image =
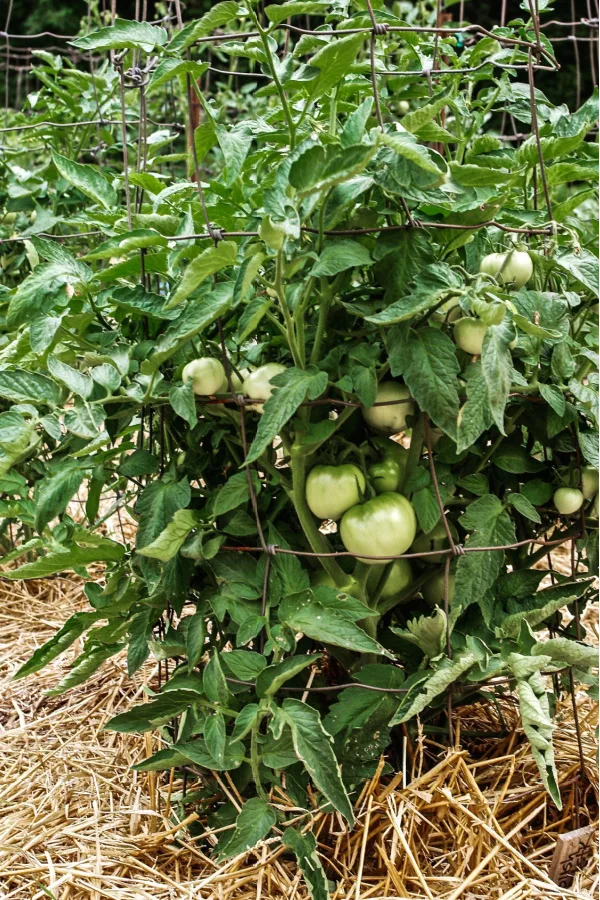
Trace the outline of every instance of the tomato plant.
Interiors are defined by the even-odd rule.
[[[72,617],[16,674],[24,678],[82,640],[81,650],[53,694],[81,683],[108,658],[125,650],[130,674],[153,655],[162,675],[153,697],[108,722],[113,731],[159,731],[163,748],[136,768],[150,772],[196,765],[207,785],[201,822],[223,832],[217,853],[230,856],[265,837],[281,816],[271,791],[282,788],[304,810],[328,803],[353,823],[351,796],[376,770],[398,723],[414,738],[419,715],[448,730],[446,692],[452,684],[456,703],[486,702],[497,676],[527,699],[521,714],[543,782],[559,805],[548,692],[569,690],[568,668],[591,686],[596,656],[578,619],[564,625],[557,613],[567,605],[578,616],[592,596],[597,562],[598,411],[595,96],[574,111],[555,104],[528,83],[539,65],[554,66],[550,43],[535,44],[536,24],[526,18],[457,43],[455,21],[439,34],[430,4],[420,4],[407,24],[397,4],[373,3],[377,34],[364,3],[298,1],[269,5],[223,0],[196,21],[153,24],[96,16],[93,29],[72,42],[82,61],[74,68],[47,54],[33,69],[40,83],[21,111],[7,113],[8,130],[1,158],[0,470],[3,562],[7,579],[39,578],[74,569],[84,580],[90,608]],[[547,585],[538,564],[555,545],[575,540],[573,572]],[[217,774],[226,771],[244,801],[235,830],[223,831],[238,815]],[[132,541],[110,524],[124,506],[137,521]],[[288,846],[311,848],[300,827],[283,833]],[[518,136],[501,134],[504,112],[518,122]],[[317,30],[294,31],[297,16],[310,16]],[[69,503],[82,488],[87,498],[81,511]],[[383,437],[401,432],[402,448]]]

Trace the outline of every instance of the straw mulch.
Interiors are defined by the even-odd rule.
[[[176,796],[182,785],[162,776],[134,774],[128,767],[159,747],[156,739],[101,731],[106,718],[143,699],[143,680],[153,683],[154,674],[150,666],[134,681],[127,678],[122,658],[111,659],[90,682],[59,698],[43,698],[43,690],[57,683],[67,664],[60,659],[25,682],[11,683],[11,674],[68,615],[87,604],[76,579],[53,579],[19,585],[0,582],[0,896],[4,900],[102,900],[191,900],[306,900],[309,894],[293,860],[284,854],[276,837],[249,854],[220,865],[205,855],[206,843],[177,832]],[[578,791],[579,761],[570,701],[560,708],[555,747],[565,808],[559,813],[545,794],[510,697],[500,705],[507,738],[469,737],[471,731],[495,732],[502,724],[493,705],[464,710],[459,719],[458,749],[449,751],[422,735],[415,745],[404,745],[410,784],[403,789],[400,777],[373,780],[356,799],[357,827],[350,835],[341,820],[316,810],[306,825],[318,833],[320,858],[332,883],[332,900],[406,897],[444,900],[590,898],[597,894],[596,862],[577,874],[571,889],[558,888],[547,875],[556,835],[597,819],[596,710],[585,694],[579,694],[578,705],[584,746],[586,781]],[[231,783],[222,781],[223,793],[239,802]],[[276,797],[283,810],[291,805],[285,797]],[[286,820],[297,814],[288,808]],[[78,647],[66,654],[67,663]]]

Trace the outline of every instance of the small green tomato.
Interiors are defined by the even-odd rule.
[[[421,533],[412,544],[410,548],[410,553],[427,553],[438,550],[444,550],[448,549],[449,545],[448,539],[444,525],[441,520],[432,530],[426,533]],[[445,558],[446,554],[440,554],[424,557],[422,562],[431,563],[441,563]],[[451,533],[454,541],[459,537],[453,522],[449,522],[450,533]]]
[[[377,432],[390,435],[397,433],[405,429],[407,417],[414,415],[415,403],[409,400],[410,392],[406,386],[395,382],[390,381],[379,383],[375,403],[385,403],[391,401],[402,401],[397,403],[381,406],[363,407],[361,411],[364,419],[371,428]]]
[[[285,371],[286,367],[277,363],[267,363],[248,374],[243,383],[244,394],[251,399],[266,401],[271,397],[274,389],[271,383],[271,379]],[[255,404],[249,404],[247,408],[263,413],[263,403],[257,403]]]
[[[500,284],[512,285],[519,288],[526,284],[533,275],[533,264],[529,255],[526,251],[512,250],[508,254],[498,253],[489,254],[482,259],[480,265],[480,272],[488,274],[497,279]]]
[[[409,559],[397,559],[393,563],[380,596],[383,600],[396,596],[406,589],[413,582],[413,574]],[[367,580],[367,589],[370,595],[375,591],[384,569],[384,566],[371,567]]]
[[[443,608],[444,604],[445,578],[445,573],[443,568],[431,577],[422,587],[422,595],[428,605],[432,607],[439,606]],[[456,576],[450,572],[448,584],[448,600],[450,606],[454,598]]]
[[[555,507],[561,515],[572,515],[578,512],[583,504],[584,498],[582,491],[576,488],[560,487],[554,492],[553,500]]]
[[[307,504],[312,513],[320,519],[337,521],[346,511],[360,502],[366,486],[365,478],[361,470],[355,465],[350,463],[336,466],[317,465],[309,473],[306,479],[305,492]]]
[[[323,568],[311,574],[310,578],[310,582],[312,589],[323,585],[353,596],[360,596],[360,586],[356,579],[347,574],[347,581],[342,587],[337,587],[334,580]]]
[[[599,488],[599,472],[594,466],[589,465],[582,467],[581,476],[581,487],[584,499],[588,500],[595,496],[598,492]]]
[[[505,254],[499,253],[490,253],[481,259],[479,269],[480,273],[487,274],[495,278],[498,274],[505,260]]]
[[[515,250],[508,254],[506,262],[499,273],[498,280],[503,284],[511,284],[518,288],[524,286],[531,278],[533,274],[533,264],[529,254],[525,251]]]
[[[206,396],[211,396],[218,393],[223,382],[225,375],[224,367],[219,360],[207,357],[204,357],[193,360],[185,366],[182,372],[182,379],[184,383],[191,379],[193,392],[197,395]]]
[[[454,323],[454,340],[458,347],[470,355],[477,356],[481,354],[487,327],[483,321],[477,318],[463,317]]]
[[[245,379],[249,374],[249,369],[241,369],[240,371],[241,379],[232,369],[231,374],[231,379],[233,390],[237,393],[241,393],[243,390],[243,383]],[[226,374],[224,380],[218,393],[230,393],[229,383],[228,382]]]
[[[378,437],[373,439],[373,443],[382,454],[382,458],[369,466],[368,471],[369,478],[376,493],[395,492],[399,489],[405,472],[408,459],[408,450],[400,444],[388,438]]]

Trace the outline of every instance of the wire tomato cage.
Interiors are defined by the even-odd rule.
[[[378,21],[371,0],[365,0],[369,26],[337,29],[300,27],[289,19],[273,28],[286,32],[286,42],[292,35],[338,37],[362,33],[369,42],[369,73],[378,128],[383,131],[384,123],[378,80],[396,76],[426,78],[431,96],[433,82],[448,75],[468,75],[486,70],[527,71],[531,112],[531,135],[536,143],[539,171],[548,224],[541,227],[513,227],[492,219],[473,225],[414,220],[403,198],[404,223],[365,228],[321,230],[303,225],[300,230],[308,235],[344,236],[377,234],[414,228],[476,231],[492,227],[505,232],[529,236],[552,236],[562,226],[554,220],[541,143],[534,78],[537,71],[558,71],[560,66],[543,31],[548,28],[569,30],[570,34],[553,37],[552,41],[572,41],[575,53],[577,106],[581,99],[581,43],[589,47],[593,85],[597,85],[596,60],[598,45],[598,0],[586,0],[587,15],[576,19],[575,0],[571,0],[571,20],[540,22],[538,0],[528,0],[534,37],[528,41],[475,24],[454,26],[441,0],[437,0],[435,26],[397,26]],[[130,70],[123,67],[127,49],[120,54],[110,51],[110,58],[119,75],[120,118],[103,117],[96,91],[94,66],[99,57],[72,47],[66,48],[73,63],[86,62],[90,67],[98,116],[81,122],[35,121],[8,126],[10,71],[18,71],[17,98],[21,95],[21,77],[30,70],[36,47],[19,43],[45,37],[68,42],[76,36],[45,31],[30,35],[9,33],[12,8],[10,3],[5,25],[0,37],[6,44],[0,53],[5,69],[5,122],[0,134],[86,126],[101,128],[119,127],[123,149],[123,172],[128,224],[131,229],[133,211],[141,209],[143,191],[137,189],[132,198],[127,151],[129,127],[138,126],[136,171],[144,172],[147,161],[144,149],[149,124],[182,131],[173,106],[173,122],[158,122],[148,118],[145,87],[157,60],[149,55],[144,67],[140,66],[139,51],[135,50]],[[551,556],[552,550],[569,542],[571,546],[571,577],[577,575],[576,541],[586,535],[583,509],[578,523],[567,528],[558,538],[546,539],[547,526],[535,537],[502,546],[470,547],[454,541],[439,487],[428,415],[422,412],[425,448],[436,500],[448,543],[447,549],[380,557],[360,556],[381,563],[402,559],[444,558],[444,588],[443,607],[446,618],[446,655],[452,659],[449,588],[451,562],[468,553],[506,551],[536,545],[536,558],[548,557],[549,575],[556,582]],[[266,542],[252,472],[260,468],[254,461],[245,466],[249,495],[258,537],[258,546],[222,545],[223,550],[266,557],[261,600],[261,614],[267,610],[270,566],[276,555],[291,555],[301,558],[354,557],[346,550],[324,553],[283,548]],[[378,42],[413,33],[433,35],[434,51],[431,67],[421,70],[378,69],[376,51]],[[453,35],[462,42],[488,38],[527,54],[527,61],[517,63],[489,60],[475,66],[458,68],[445,66],[440,41]],[[257,231],[225,231],[210,221],[194,142],[194,93],[199,86],[186,74],[187,120],[186,124],[196,186],[206,231],[191,235],[168,237],[168,241],[211,240],[216,244],[226,238],[250,239],[259,236]],[[238,408],[244,460],[248,455],[247,398],[236,392],[233,380],[234,366],[228,355],[222,319],[215,320],[230,396],[202,399],[198,405],[230,404]],[[357,688],[401,695],[407,688],[381,688],[355,681],[345,684],[312,687],[310,680],[305,687],[282,687],[283,691],[312,694]],[[542,673],[554,676],[567,671],[579,750],[579,777],[575,790],[587,779],[572,667]],[[216,32],[199,38],[194,44],[212,46],[224,41],[262,37],[262,31]],[[166,17],[151,23],[178,30],[184,26],[180,0],[168,0]],[[212,74],[278,81],[273,67],[269,73],[226,70],[213,66],[210,59],[206,79]],[[517,142],[529,136],[518,132],[514,119],[504,113],[500,139]],[[329,405],[334,409],[362,406],[357,402],[328,397],[302,403],[305,407]],[[139,114],[130,119],[124,98],[129,90],[139,91]],[[453,722],[453,686],[447,692],[447,713],[450,744],[454,744],[456,733]],[[59,241],[103,234],[100,230],[56,235],[42,232],[40,236]],[[146,420],[153,443],[153,408],[141,408],[140,428],[143,439]],[[470,689],[514,682],[513,676],[469,682]],[[136,21],[147,21],[147,2],[136,1]],[[579,601],[574,604],[576,636],[581,637]],[[501,0],[500,27],[506,26],[507,0]],[[509,397],[540,403],[540,398],[516,392]],[[145,286],[144,252],[141,248],[141,283]],[[113,24],[116,17],[116,0],[111,0],[110,19]],[[460,0],[458,21],[463,23],[465,2]],[[413,401],[409,399],[374,403],[381,406]],[[510,120],[514,134],[504,134],[505,123]],[[17,236],[0,239],[0,243],[22,240]],[[581,456],[577,448],[577,466],[581,477]],[[232,684],[251,684],[230,677]],[[577,32],[583,27],[590,33],[584,37]],[[91,28],[91,10],[88,6],[88,24]]]

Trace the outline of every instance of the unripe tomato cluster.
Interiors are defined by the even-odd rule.
[[[441,523],[429,533],[417,536],[417,520],[411,502],[400,492],[408,462],[408,449],[389,437],[405,430],[415,412],[415,404],[406,385],[390,380],[379,383],[374,406],[361,408],[364,420],[374,433],[371,443],[378,458],[363,469],[351,462],[337,465],[316,465],[308,473],[305,484],[305,497],[308,508],[317,519],[338,521],[340,538],[347,551],[371,568],[365,587],[369,594],[377,596],[386,610],[411,595],[413,568],[407,559],[394,559],[408,551],[415,553],[446,549],[448,543],[446,533]],[[262,414],[264,404],[273,394],[272,379],[286,370],[284,364],[267,363],[250,372],[230,373],[230,383],[220,359],[201,357],[188,363],[182,370],[182,381],[191,383],[193,392],[202,398],[228,392],[231,388],[258,402],[246,405]],[[427,602],[435,604],[438,593],[434,589],[437,575],[433,574],[422,590]],[[313,576],[313,584],[335,586],[332,579],[323,571]],[[358,583],[348,574],[348,583],[344,589],[349,593],[358,591]],[[425,560],[426,564],[439,564],[445,556],[435,554]]]
[[[368,598],[373,598],[377,609],[382,613],[413,597],[414,568],[410,560],[394,558],[408,552],[418,554],[449,548],[445,527],[440,523],[428,533],[417,536],[417,520],[412,504],[401,492],[408,460],[409,452],[401,443],[379,435],[396,433],[405,429],[416,409],[406,386],[393,381],[380,383],[375,403],[388,404],[362,409],[365,422],[377,433],[370,441],[378,458],[366,466],[366,475],[356,464],[317,465],[308,474],[305,487],[306,502],[311,512],[320,520],[337,521],[340,538],[345,549],[370,569],[365,585]],[[427,602],[434,606],[443,603],[443,566],[441,592],[434,590],[439,581],[440,564],[446,555],[440,551],[418,561],[431,576],[420,589]],[[313,578],[313,584],[335,585],[329,576],[320,573]],[[451,524],[451,534],[458,540],[456,528]],[[347,589],[350,594],[359,587],[351,585]]]
[[[599,472],[595,467],[588,465],[581,468],[581,487],[560,486],[553,494],[553,503],[559,514],[569,516],[577,514],[581,509],[585,501],[592,500],[590,507],[590,515],[594,518],[598,518],[598,506]]]
[[[533,264],[528,252],[515,249],[506,253],[490,253],[481,260],[479,269],[480,273],[492,276],[499,284],[520,289],[530,280],[533,274]],[[473,356],[481,355],[488,326],[483,320],[475,316],[465,316],[457,319],[448,317],[450,321],[454,321],[454,341],[460,349]]]

